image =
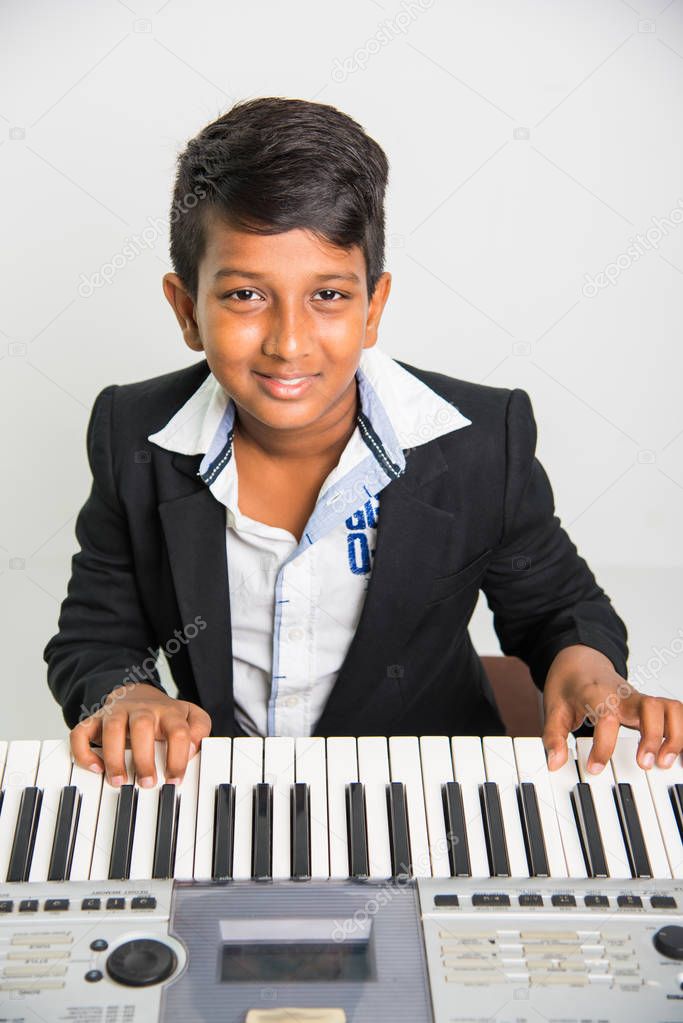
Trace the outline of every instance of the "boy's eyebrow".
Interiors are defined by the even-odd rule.
[[[268,275],[262,273],[242,270],[235,268],[221,268],[214,274],[214,280],[224,277],[235,275],[253,279],[259,279]],[[321,273],[313,276],[320,282],[335,279],[344,280],[360,284],[361,282],[359,276],[353,272],[335,272],[331,273]]]

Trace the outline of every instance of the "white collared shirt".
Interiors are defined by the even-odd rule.
[[[376,346],[362,351],[356,375],[360,400],[356,427],[335,466],[323,483],[300,541],[288,530],[259,522],[240,513],[237,464],[233,454],[234,402],[212,373],[163,428],[147,438],[167,450],[188,454],[204,454],[198,474],[225,509],[233,666],[233,690],[236,720],[248,735],[310,736],[330,694],[359,621],[371,572],[378,525],[381,490],[406,470],[405,450],[471,424],[456,408]]]

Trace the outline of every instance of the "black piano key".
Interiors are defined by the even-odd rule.
[[[298,782],[291,785],[290,807],[291,809],[290,822],[291,848],[291,877],[296,880],[305,880],[310,878],[311,874],[310,849],[310,801],[309,787],[307,783]]]
[[[258,783],[254,786],[253,799],[252,854],[252,879],[268,879],[272,877],[272,786],[267,783]]]
[[[632,876],[636,878],[651,878],[653,875],[631,785],[623,782],[617,784],[614,788],[614,796]]]
[[[501,805],[497,784],[493,782],[485,782],[480,787],[480,794],[490,873],[493,877],[510,877],[510,871]]]
[[[155,843],[152,872],[152,879],[165,879],[172,878],[174,869],[176,828],[178,806],[176,785],[167,783],[162,785],[159,791]]]
[[[673,809],[681,840],[683,843],[683,784],[679,783],[669,787],[669,793]]]
[[[369,877],[369,862],[367,832],[364,787],[362,782],[351,782],[346,787],[347,833],[349,856],[349,877],[364,878]]]
[[[228,879],[233,877],[234,823],[235,817],[235,789],[232,783],[222,783],[216,786],[215,796],[213,852],[212,865],[212,879]]]
[[[589,877],[608,878],[609,874],[591,790],[589,784],[584,782],[578,782],[572,791],[571,796],[573,809],[581,843],[586,869]]]
[[[134,785],[125,784],[120,787],[114,824],[109,870],[109,879],[117,879],[124,880],[129,878],[131,857],[137,805],[137,791]]]
[[[6,879],[9,882],[24,881],[28,880],[42,796],[42,791],[34,786],[27,786],[22,793]]]
[[[534,784],[530,782],[522,782],[518,787],[518,802],[529,871],[531,877],[550,877],[550,872],[538,804],[537,796]]]
[[[413,877],[405,788],[402,782],[392,782],[387,785],[387,798],[390,848],[392,867],[392,875],[395,879],[400,876],[407,877]]]
[[[442,785],[442,791],[446,828],[446,834],[451,875],[455,877],[471,877],[471,867],[461,787],[460,783],[456,781],[449,781]]]
[[[47,877],[47,881],[64,881],[69,879],[81,802],[80,794],[75,786],[64,786],[61,792],[57,814],[55,829]]]

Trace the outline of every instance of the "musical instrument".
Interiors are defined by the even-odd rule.
[[[300,1021],[455,1021],[683,1020],[683,764],[642,772],[635,760],[637,737],[620,737],[611,761],[599,776],[585,770],[591,739],[577,739],[565,767],[550,773],[540,738],[455,736],[206,738],[178,787],[164,782],[165,744],[156,743],[157,786],[137,787],[128,751],[126,783],[119,790],[71,761],[67,740],[0,742],[0,1019],[139,1023],[143,1020]]]

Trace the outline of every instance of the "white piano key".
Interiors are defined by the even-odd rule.
[[[72,766],[69,739],[44,740],[41,745],[40,757],[35,785],[42,790],[42,800],[29,876],[29,881],[46,881],[51,856],[58,810],[62,788],[69,784]]]
[[[201,755],[197,754],[188,761],[183,781],[178,788],[179,807],[177,821],[174,878],[189,880],[193,878],[193,869],[197,812],[198,787]]]
[[[547,859],[551,877],[556,878],[566,878],[568,874],[562,842],[561,831],[556,812],[543,741],[535,737],[517,737],[513,740],[519,783],[531,782],[535,787]]]
[[[680,755],[671,767],[667,769],[654,766],[649,770],[645,772],[655,808],[672,875],[676,879],[683,879],[683,845],[671,802],[668,788],[676,784],[683,784],[683,763]]]
[[[472,877],[489,877],[490,875],[481,805],[479,786],[487,780],[480,737],[475,736],[454,736],[451,740],[451,744],[454,769],[454,780],[460,783],[462,796]]]
[[[639,739],[634,735],[619,735],[611,761],[616,783],[627,783],[631,785],[645,844],[654,878],[664,878],[672,876],[655,809],[645,771],[637,764],[636,755]]]
[[[328,818],[327,805],[326,751],[324,737],[297,737],[295,741],[295,781],[309,784],[310,811],[311,877],[316,878],[329,878]]]
[[[497,783],[500,800],[511,877],[528,877],[529,873],[517,796],[518,779],[512,738],[508,736],[483,737],[482,745],[487,781]]]
[[[272,878],[289,878],[291,874],[291,787],[295,780],[295,749],[293,736],[265,737],[264,744],[264,772],[263,781],[272,786]]]
[[[252,835],[254,786],[263,780],[263,739],[259,737],[235,737],[233,741],[232,774],[232,782],[235,788],[235,815],[233,877],[237,879],[251,879]]]
[[[364,785],[368,843],[368,857],[370,877],[377,878],[391,878],[392,871],[387,802],[387,786],[390,780],[387,741],[385,737],[378,736],[358,737],[357,745],[358,753],[358,780]]]
[[[442,878],[451,876],[446,835],[446,827],[442,793],[442,785],[449,781],[453,781],[453,765],[449,740],[447,736],[421,736],[420,741],[420,749],[423,786],[430,850],[432,876]]]
[[[355,737],[328,737],[326,741],[328,817],[329,823],[329,840],[330,878],[349,878],[349,860],[346,803],[346,784],[358,781],[357,749]]]
[[[202,740],[200,752],[194,759],[200,760],[194,862],[194,879],[205,880],[212,878],[215,795],[217,785],[231,781],[232,738],[209,737]]]
[[[610,876],[614,878],[632,878],[613,793],[613,788],[615,781],[611,763],[607,763],[600,774],[592,775],[586,769],[586,764],[593,742],[592,737],[578,737],[577,742],[577,762],[581,780],[590,785]]]
[[[0,814],[0,880],[5,881],[7,873],[22,792],[25,787],[34,785],[39,761],[41,742],[34,740],[16,740],[9,743],[2,786],[3,796],[2,810]]]
[[[103,787],[103,774],[95,773],[74,763],[72,769],[70,783],[78,789],[80,796],[80,807],[70,874],[70,880],[89,880],[91,865],[94,848],[102,787]]]
[[[140,788],[139,778],[136,773],[137,801],[130,867],[130,880],[148,879],[152,878],[159,794],[165,779],[165,764],[166,742],[156,741],[155,746],[155,765],[157,776],[157,784],[150,788]]]
[[[389,738],[390,781],[402,782],[405,786],[408,822],[413,875],[417,877],[431,877],[431,866],[420,756],[419,740],[414,736],[397,736]]]
[[[103,881],[108,880],[115,820],[118,803],[120,788],[110,785],[105,778],[102,783],[99,810],[89,876],[91,880],[98,880]],[[124,761],[126,772],[125,784],[133,784],[133,774],[132,751],[128,748],[124,754]]]
[[[571,794],[579,780],[574,746],[573,742],[569,744],[568,759],[562,767],[548,772],[548,777],[552,791],[569,878],[587,878],[587,872],[571,800]]]

